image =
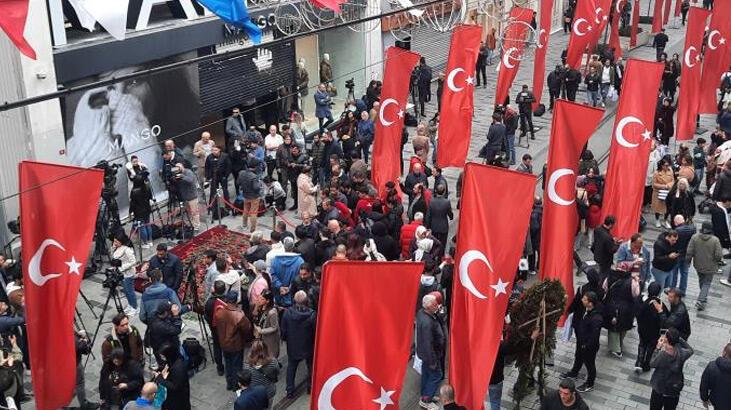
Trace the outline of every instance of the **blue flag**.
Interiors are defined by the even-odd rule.
[[[247,8],[245,4],[245,0],[199,0],[197,1],[227,23],[231,24],[244,30],[252,41],[256,44],[261,44],[262,33],[260,28],[252,22],[249,16]]]

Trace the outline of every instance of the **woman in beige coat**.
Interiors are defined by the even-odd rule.
[[[669,163],[666,159],[661,159],[658,163],[657,171],[653,174],[652,185],[653,190],[652,197],[652,202],[651,207],[655,214],[655,224],[657,228],[661,227],[661,223],[660,216],[662,215],[662,222],[668,230],[671,227],[667,220],[667,209],[665,201],[668,193],[674,184],[674,175]]]
[[[313,184],[312,179],[310,175],[311,167],[308,165],[304,167],[297,180],[298,198],[298,211],[301,217],[306,211],[310,215],[317,215],[316,197],[316,193],[318,189],[317,185]]]

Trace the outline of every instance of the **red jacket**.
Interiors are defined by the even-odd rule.
[[[349,227],[355,227],[355,222],[353,217],[352,212],[347,206],[347,205],[339,201],[334,201],[333,204],[338,211],[339,211],[342,218],[347,221]]]
[[[597,205],[593,204],[589,206],[587,217],[587,226],[592,229],[594,229],[601,225],[601,207]]]
[[[411,241],[415,236],[415,231],[417,227],[422,225],[422,221],[413,221],[410,223],[402,226],[400,235],[400,239],[401,253],[403,258],[409,258],[410,256],[409,248]]]
[[[361,211],[370,212],[372,211],[373,203],[375,200],[374,198],[367,196],[366,197],[359,199],[356,206],[355,211],[353,218],[356,222],[356,223],[360,221]]]

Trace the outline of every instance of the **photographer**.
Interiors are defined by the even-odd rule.
[[[219,187],[221,188],[225,201],[228,201],[230,197],[228,189],[228,176],[231,172],[231,164],[227,154],[223,153],[221,148],[218,146],[214,146],[211,153],[212,154],[207,157],[205,165],[205,174],[206,180],[210,182],[210,190],[209,203],[212,203]],[[215,207],[216,203],[211,205]]]
[[[174,185],[180,201],[184,202],[185,207],[195,232],[200,230],[200,215],[198,203],[198,183],[194,173],[182,163],[177,163],[174,169]]]
[[[137,177],[142,177],[145,181],[149,175],[149,170],[146,165],[139,161],[139,158],[135,155],[130,156],[130,161],[125,164],[125,168],[127,172],[128,177],[130,181],[134,182]]]
[[[132,180],[133,184],[133,188],[130,192],[129,207],[129,211],[130,215],[133,219],[133,227],[139,230],[141,248],[148,249],[152,247],[152,229],[150,225],[150,217],[152,210],[150,203],[152,199],[152,194],[146,179],[142,174],[136,174]]]
[[[129,305],[125,309],[125,313],[130,316],[138,315],[139,311],[134,286],[134,281],[136,277],[136,273],[135,268],[137,261],[132,247],[132,243],[124,232],[119,232],[114,239],[112,245],[112,259],[113,273],[117,275],[120,273],[123,275],[123,289]]]
[[[139,394],[144,383],[143,372],[141,365],[137,362],[126,357],[124,350],[118,347],[111,352],[110,357],[105,360],[101,371],[99,383],[99,391],[102,402],[101,409],[120,409],[122,405],[136,398]]]

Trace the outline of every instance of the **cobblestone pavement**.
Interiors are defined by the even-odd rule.
[[[583,395],[592,409],[631,409],[648,407],[650,392],[649,382],[650,374],[634,375],[633,370],[637,341],[636,331],[629,331],[625,342],[625,354],[622,360],[609,357],[606,347],[606,335],[602,334],[602,347],[597,358],[598,375],[594,391]],[[700,376],[707,362],[715,358],[731,332],[731,321],[727,316],[731,303],[728,298],[731,290],[714,281],[711,291],[707,311],[700,313],[690,308],[693,331],[690,341],[696,352],[685,366],[686,385],[678,409],[703,408],[697,394]],[[214,366],[209,363],[208,367],[191,380],[191,399],[195,409],[232,409],[233,394],[226,391],[224,380],[216,375]],[[484,143],[489,124],[496,76],[495,65],[488,67],[488,88],[476,88],[475,113],[469,159],[476,159],[479,149]],[[528,149],[516,148],[517,159],[528,151],[534,158],[534,169],[538,172],[546,160],[551,116],[548,112],[543,118],[534,118],[534,124],[540,128]],[[558,375],[572,367],[574,340],[569,343],[559,342],[554,359],[554,366],[548,368],[548,386],[554,389],[558,382]],[[98,383],[101,364],[98,355],[101,339],[110,327],[109,320],[113,312],[107,311],[98,342],[95,347],[97,358],[89,361],[86,372],[87,382],[86,387],[91,398],[98,398]],[[603,123],[591,139],[589,146],[600,160],[608,150],[615,107],[609,106]],[[301,385],[294,400],[284,399],[284,372],[282,372],[275,399],[275,408],[309,409],[309,397]],[[418,376],[408,367],[401,399],[401,409],[418,409]],[[82,288],[98,315],[107,295],[107,290],[101,287],[102,278],[95,276],[84,281]],[[559,60],[560,52],[568,43],[568,36],[558,31],[551,36],[546,68],[550,71]],[[523,68],[518,75],[511,92],[511,98],[522,83],[532,84],[532,56],[528,56],[522,64]],[[503,408],[513,408],[509,391],[518,375],[516,369],[508,366],[504,385]],[[182,337],[201,337],[199,323],[194,315],[188,314],[184,317],[185,327]],[[688,307],[692,306],[698,291],[697,277],[692,267],[689,274]],[[674,52],[682,48],[684,31],[677,29],[668,29],[671,40],[670,50]],[[78,307],[90,332],[94,331],[97,322],[83,302],[79,300]],[[630,57],[650,59],[654,58],[654,50],[648,47],[641,47],[629,53]],[[458,169],[449,169],[444,171],[451,187],[455,187]],[[646,243],[651,244],[659,232],[652,226],[644,232]],[[522,402],[521,408],[534,409],[539,407],[534,396]],[[273,221],[269,216],[260,219],[261,228],[267,232],[271,229]],[[223,222],[233,229],[239,229],[241,220],[228,217]],[[701,124],[708,129],[713,127],[713,118],[703,116]],[[298,383],[304,380],[305,366],[299,366]],[[435,103],[428,106],[428,118],[436,111]],[[588,249],[581,249],[581,257],[591,259]],[[131,322],[142,329],[143,325],[135,317]],[[411,155],[410,143],[405,150],[405,159]],[[287,212],[287,218],[296,223],[296,217]],[[701,215],[696,222],[708,219],[707,215]],[[577,284],[584,282],[584,277],[576,277]],[[280,363],[286,363],[284,348]],[[583,101],[584,94],[579,92],[578,101]],[[549,94],[544,90],[544,103]],[[35,408],[32,403],[26,408]]]

